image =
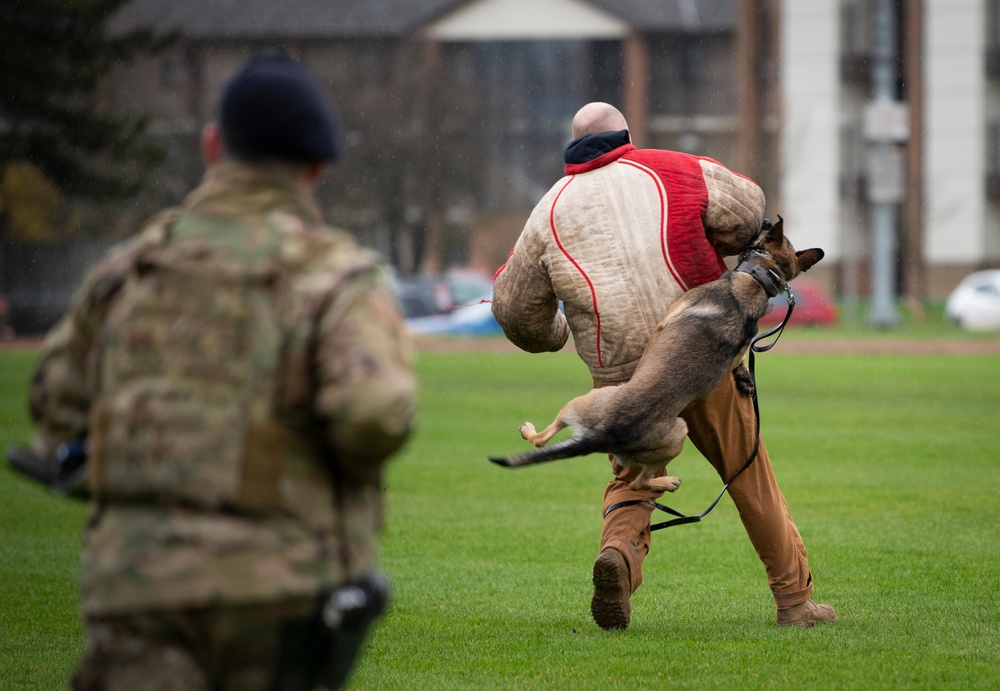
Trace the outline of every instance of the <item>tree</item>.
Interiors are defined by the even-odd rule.
[[[447,265],[449,245],[459,244],[448,235],[447,213],[477,198],[482,185],[486,154],[482,142],[482,106],[471,84],[463,86],[451,80],[438,47],[412,39],[384,52],[376,70],[345,70],[329,76],[332,94],[350,94],[336,101],[346,132],[348,152],[344,162],[331,170],[330,185],[336,191],[329,204],[340,212],[362,216],[360,226],[387,228],[390,238],[387,249],[392,263],[402,275],[441,270]],[[352,220],[333,214],[333,222],[352,228]]]
[[[147,168],[162,158],[163,150],[145,137],[146,118],[118,117],[100,110],[97,102],[99,83],[116,63],[127,60],[142,50],[154,49],[171,39],[154,39],[151,32],[145,29],[114,37],[106,35],[105,22],[126,0],[4,0],[0,5],[0,181],[16,176],[44,176],[62,195],[104,199],[132,194],[142,186]],[[9,196],[0,208],[0,238],[12,232],[10,203],[16,203]],[[44,215],[20,209],[13,215],[23,217]]]

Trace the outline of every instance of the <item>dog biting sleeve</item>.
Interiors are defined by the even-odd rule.
[[[708,197],[704,218],[706,238],[725,256],[736,256],[748,244],[760,229],[764,217],[765,197],[760,187],[751,180],[730,171],[717,162],[706,158],[701,158],[699,162],[704,175]]]

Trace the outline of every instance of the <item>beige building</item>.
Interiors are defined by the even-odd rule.
[[[288,0],[282,4],[253,0],[222,6],[190,0],[134,0],[118,15],[115,28],[145,25],[178,32],[181,40],[169,51],[119,73],[106,91],[109,107],[151,111],[156,132],[188,144],[169,163],[160,193],[180,195],[199,171],[190,151],[226,76],[255,49],[275,44],[291,49],[323,77],[343,108],[349,156],[323,200],[333,218],[391,256],[405,273],[467,263],[489,269],[502,262],[533,202],[561,173],[561,154],[574,110],[589,99],[620,103],[638,144],[707,154],[760,181],[769,198],[768,214],[782,214],[797,244],[823,246],[829,258],[812,273],[843,295],[866,297],[871,283],[872,197],[895,199],[895,287],[900,295],[943,297],[969,270],[1000,265],[1000,59],[997,0],[890,0],[895,35],[893,108],[872,112],[872,67],[878,41],[875,12],[879,0]],[[892,129],[891,160],[873,167],[869,143]]]
[[[901,295],[943,297],[971,270],[1000,266],[1000,57],[1000,14],[996,0],[895,0],[892,4],[896,47],[897,95],[903,133],[896,141],[897,169],[873,168],[868,160],[872,125],[864,120],[872,98],[871,68],[879,38],[876,22],[877,0],[785,0],[782,5],[781,83],[783,98],[781,197],[791,227],[809,227],[809,232],[839,266],[838,287],[841,294],[854,290],[866,296],[871,250],[870,214],[871,194],[882,182],[902,185],[897,210],[898,264],[897,286]]]
[[[336,97],[343,116],[348,154],[322,198],[332,218],[390,256],[403,273],[438,270],[452,264],[470,264],[491,271],[504,260],[534,202],[562,173],[561,157],[573,112],[590,99],[619,103],[628,116],[636,144],[703,152],[725,161],[741,157],[740,169],[765,177],[774,171],[773,156],[746,151],[739,133],[741,92],[734,53],[734,3],[730,0],[353,0],[288,0],[279,6],[266,0],[247,0],[227,7],[190,0],[133,0],[113,20],[112,31],[152,25],[159,32],[175,31],[179,39],[169,51],[117,72],[106,89],[107,107],[151,113],[154,132],[171,139],[171,155],[157,190],[161,196],[179,196],[198,176],[197,136],[227,75],[248,55],[261,47],[279,45],[293,52],[321,76]]]

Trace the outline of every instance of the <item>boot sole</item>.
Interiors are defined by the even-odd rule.
[[[621,566],[615,558],[601,555],[594,564],[593,579],[594,593],[591,605],[591,613],[598,626],[605,630],[618,629],[626,629],[630,621],[630,608],[629,597],[622,586]]]

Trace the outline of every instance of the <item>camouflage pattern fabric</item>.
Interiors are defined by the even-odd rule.
[[[170,611],[94,619],[87,622],[88,646],[72,681],[74,691],[264,691],[277,688],[275,674],[282,644],[282,634],[293,624],[308,617],[314,604],[312,598],[270,605]]]
[[[228,163],[212,168],[181,209],[165,212],[91,271],[64,318],[47,337],[30,391],[30,410],[37,429],[33,449],[44,457],[60,442],[89,435],[90,489],[94,498],[82,553],[81,600],[85,614],[105,614],[305,596],[376,570],[376,541],[381,522],[381,468],[406,440],[414,424],[415,394],[412,348],[381,263],[345,234],[326,228],[313,204],[299,195],[283,172]]]

